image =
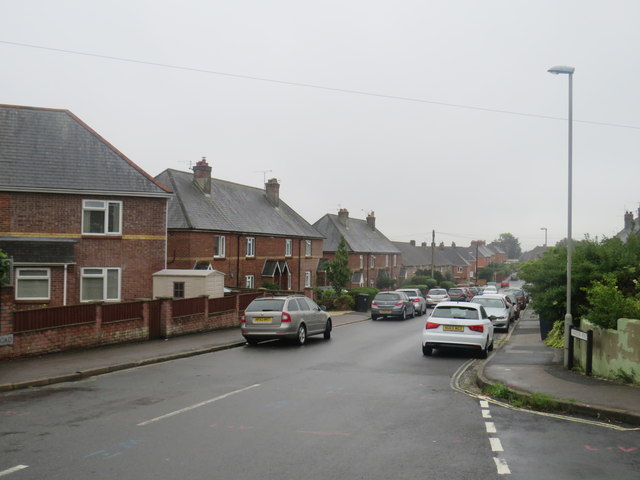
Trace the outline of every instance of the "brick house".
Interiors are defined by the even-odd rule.
[[[290,207],[280,199],[280,185],[276,179],[270,179],[263,189],[238,184],[210,177],[212,169],[204,158],[193,167],[193,173],[167,169],[155,178],[170,187],[175,194],[169,205],[167,269],[205,269],[212,268],[225,274],[225,286],[241,288],[260,288],[267,282],[277,284],[283,290],[304,291],[315,287],[317,266],[322,254],[322,235]]]
[[[349,213],[347,209],[340,209],[338,215],[326,214],[313,225],[325,238],[323,249],[323,255],[326,260],[333,260],[339,244],[341,235],[345,238],[348,252],[348,263],[352,276],[350,288],[355,288],[361,286],[377,286],[378,279],[386,277],[396,279],[396,286],[401,283],[400,272],[402,263],[401,252],[393,243],[376,228],[374,211],[370,213],[365,220],[349,218]]]
[[[119,301],[152,296],[152,273],[164,268],[166,253],[166,212],[170,191],[156,181],[68,110],[0,105],[0,246],[13,260],[12,272],[16,310],[38,306],[57,306],[96,301]]]

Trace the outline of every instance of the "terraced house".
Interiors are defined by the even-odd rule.
[[[175,194],[169,206],[167,268],[172,269],[213,269],[224,273],[226,287],[255,288],[274,284],[283,290],[306,291],[310,296],[316,281],[316,269],[322,254],[322,235],[290,207],[280,199],[280,183],[275,179],[269,179],[263,189],[212,178],[212,168],[204,158],[193,167],[193,173],[167,169],[155,178],[170,187]]]
[[[150,176],[68,110],[0,105],[0,248],[12,258],[12,284],[16,309],[26,309],[41,306],[56,306],[98,301],[116,302],[136,298],[149,298],[152,294],[152,273],[164,268],[166,255],[166,211],[171,192]]]

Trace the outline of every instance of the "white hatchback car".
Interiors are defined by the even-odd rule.
[[[493,350],[494,332],[494,327],[487,313],[482,305],[465,302],[441,302],[434,308],[423,329],[422,336],[422,349],[423,355],[428,356],[432,355],[434,349],[449,348],[471,349],[476,351],[481,358],[487,358],[488,352]]]

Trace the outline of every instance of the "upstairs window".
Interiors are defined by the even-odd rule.
[[[213,248],[214,258],[224,258],[225,256],[225,237],[221,235],[215,235],[214,238],[214,243]]]
[[[376,257],[373,255],[371,255],[370,258],[370,268],[375,268],[376,264]]]
[[[311,240],[306,240],[305,243],[305,255],[306,257],[310,257],[312,253],[312,244]]]
[[[255,257],[255,238],[253,237],[247,237],[246,242],[246,257]]]
[[[292,239],[285,239],[285,256],[287,257],[291,257],[292,255]]]
[[[310,288],[311,286],[311,271],[305,271],[305,277],[304,284],[305,288]]]
[[[122,235],[122,201],[83,200],[82,234],[105,235]]]
[[[364,255],[359,255],[359,268],[362,269],[364,268]]]

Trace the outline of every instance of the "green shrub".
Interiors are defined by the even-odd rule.
[[[605,274],[602,281],[595,281],[590,288],[585,289],[589,306],[584,309],[584,316],[593,323],[603,328],[610,329],[616,329],[618,318],[640,318],[640,300],[636,297],[625,296],[618,287],[614,274]]]
[[[353,310],[355,303],[353,297],[346,293],[335,298],[333,306],[336,310],[340,310],[342,311],[349,310]]]
[[[441,287],[447,290],[456,286],[455,282],[446,280],[441,283]]]
[[[555,322],[551,330],[548,334],[545,340],[545,345],[556,348],[564,348],[564,320],[560,320]]]
[[[374,287],[358,287],[360,288],[353,289],[348,292],[348,293],[354,300],[355,301],[356,296],[359,294],[366,294],[368,295],[370,300],[372,300],[379,291],[380,290]]]

